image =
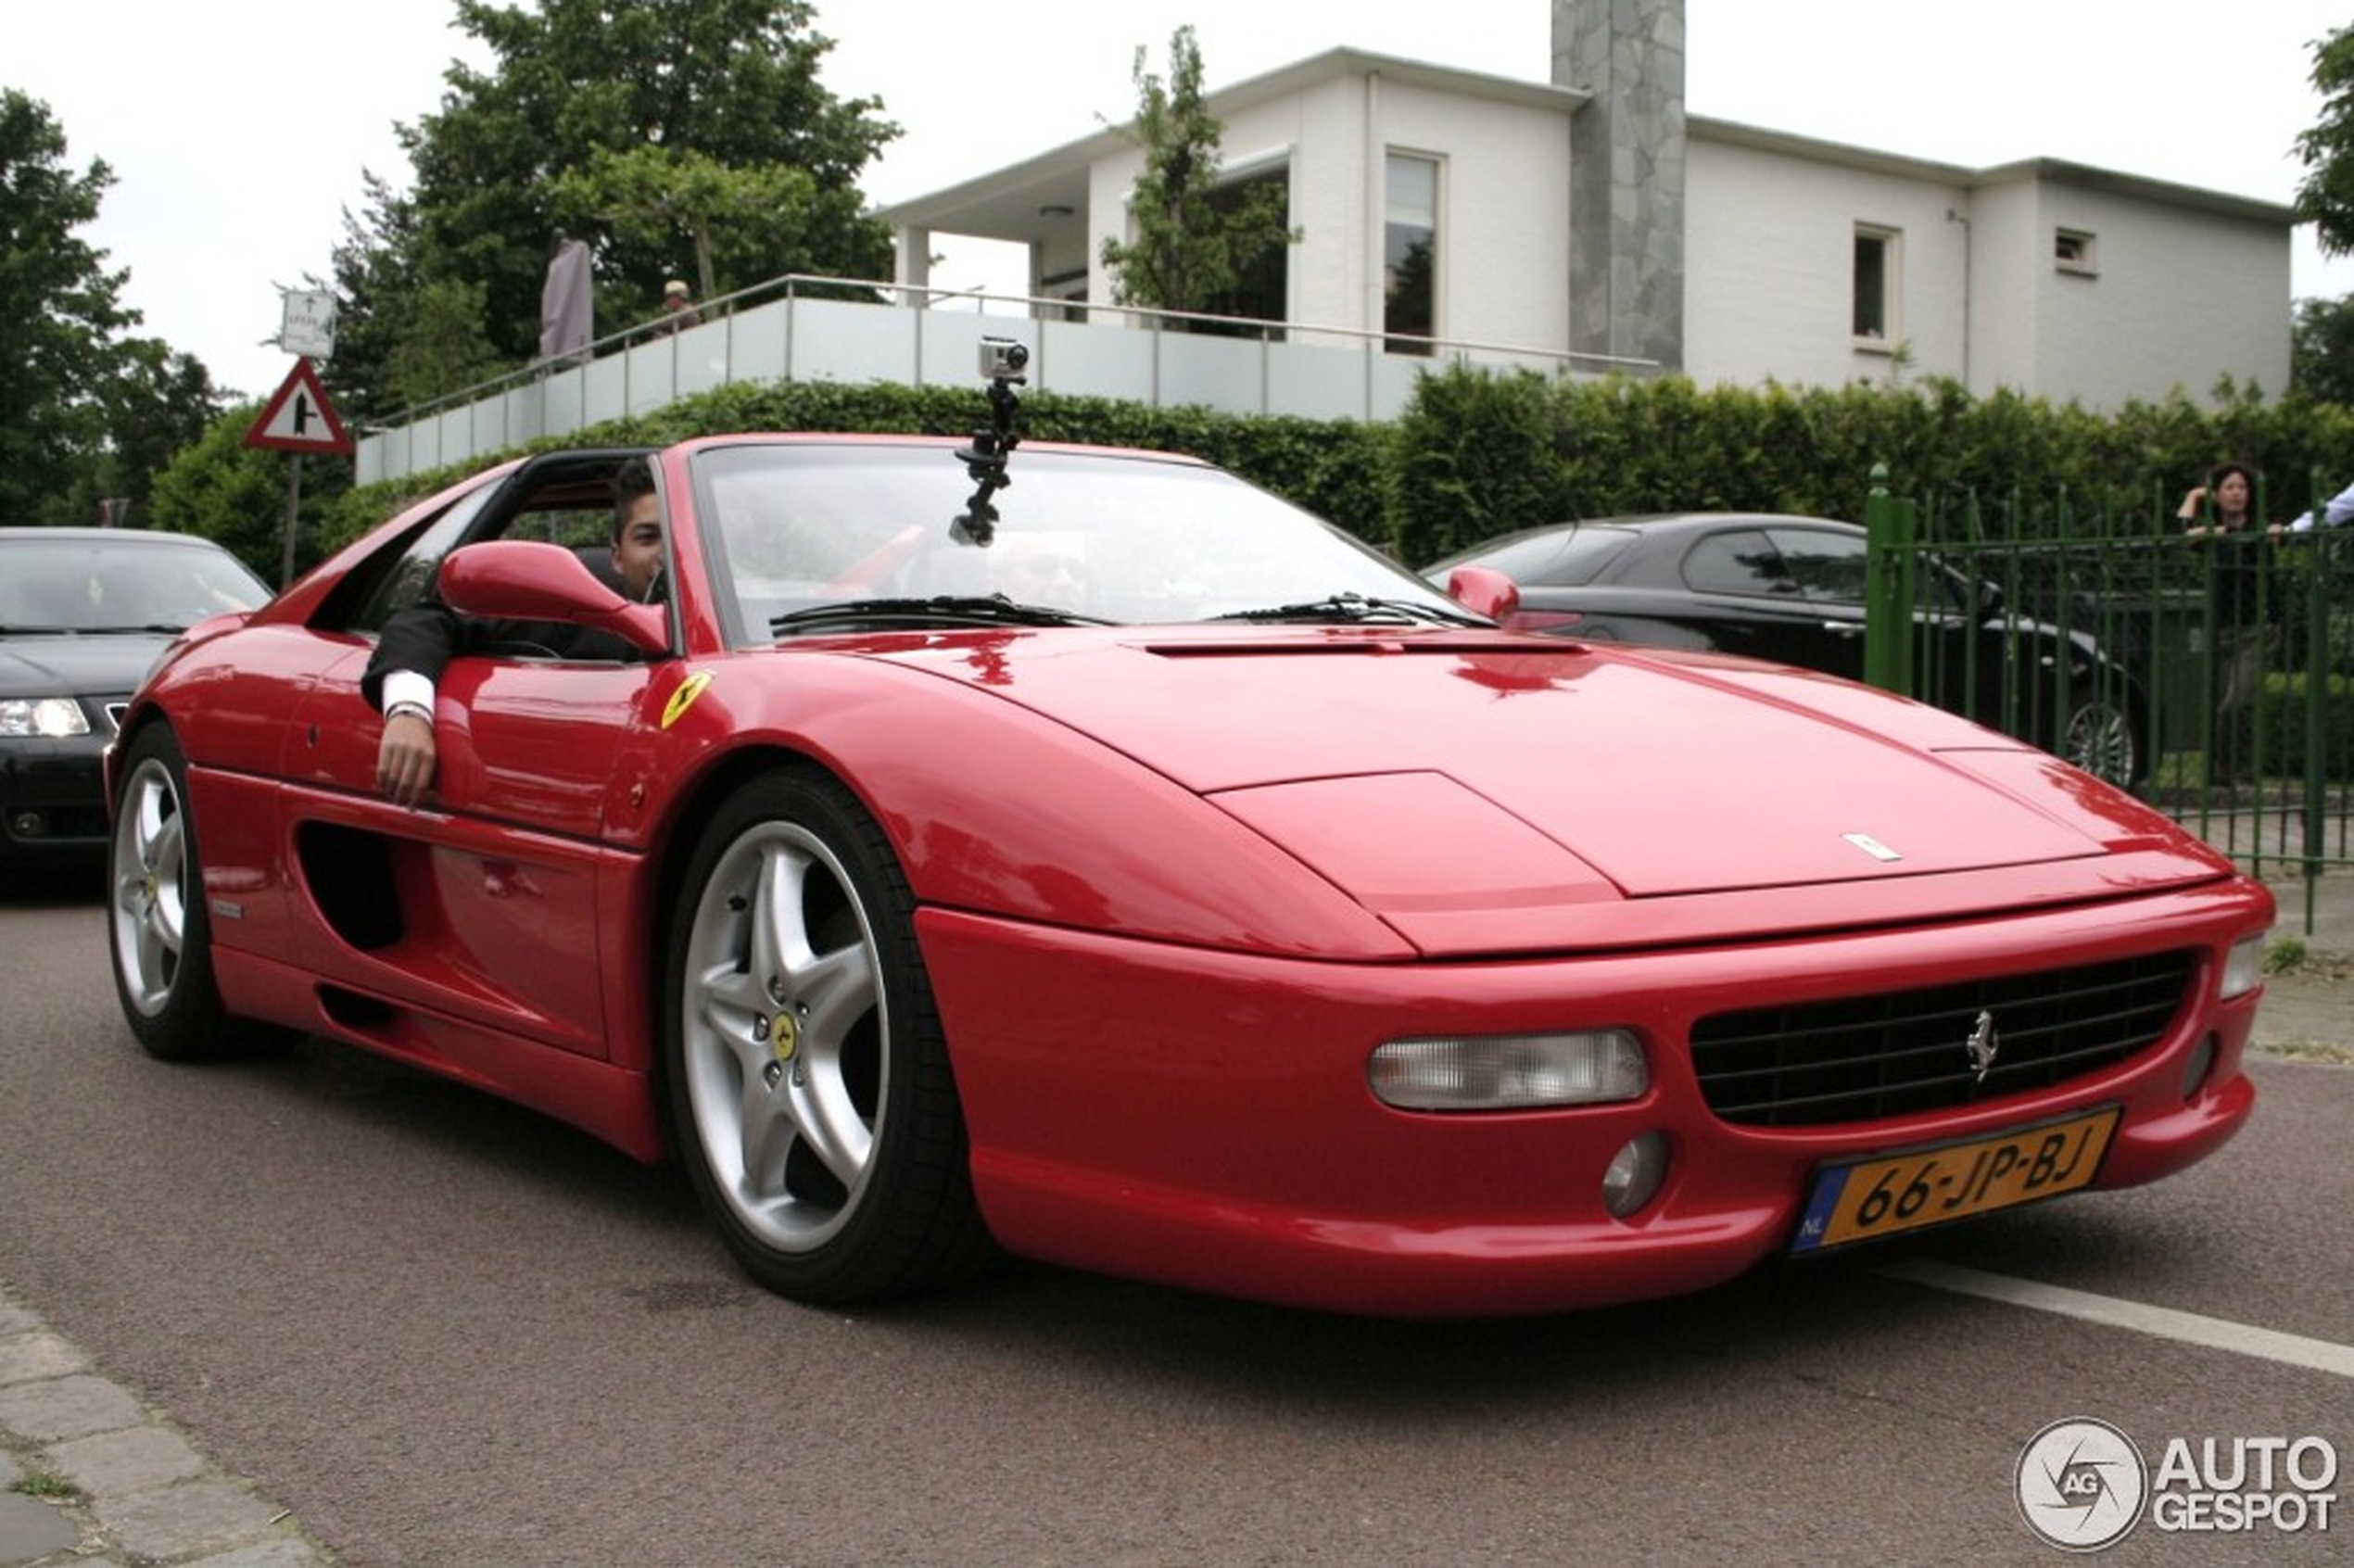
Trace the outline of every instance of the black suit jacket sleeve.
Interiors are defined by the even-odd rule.
[[[622,660],[632,655],[629,647],[612,634],[566,623],[484,618],[462,615],[433,599],[397,611],[386,620],[361,683],[363,697],[381,711],[383,680],[391,671],[407,670],[423,676],[438,686],[449,662],[462,655],[505,650],[532,651],[563,659]]]
[[[382,685],[386,675],[399,669],[418,673],[438,685],[444,669],[459,651],[462,634],[460,617],[442,603],[431,600],[400,609],[387,618],[361,680],[361,693],[371,704],[382,709]]]

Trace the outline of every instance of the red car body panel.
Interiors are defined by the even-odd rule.
[[[358,690],[368,639],[314,626],[341,575],[473,489],[445,491],[348,550],[231,634],[185,645],[151,677],[125,727],[167,721],[185,749],[221,993],[232,1010],[363,1044],[535,1106],[649,1159],[664,1144],[654,1104],[658,1002],[677,865],[728,783],[789,756],[814,760],[851,786],[882,827],[918,901],[917,932],[946,1029],[984,1219],[1013,1252],[1171,1283],[1330,1308],[1404,1313],[1527,1311],[1647,1296],[1722,1281],[1785,1246],[1820,1161],[2013,1128],[2096,1102],[2124,1108],[2100,1184],[2146,1182],[2210,1153],[2247,1116],[2253,1093],[2239,1069],[2257,996],[2216,1000],[2226,952],[2271,923],[2268,895],[2166,819],[2045,756],[1924,706],[1792,670],[1474,629],[1216,626],[856,633],[729,651],[690,508],[692,442],[662,455],[673,505],[671,606],[682,656],[602,668],[461,659],[440,686],[438,798],[413,813],[374,792],[377,716]],[[1931,1115],[1814,1129],[1733,1126],[1702,1104],[1686,1043],[1709,1014],[1842,995],[1860,973],[1892,990],[2159,950],[2195,954],[2189,996],[2160,1043],[2090,1079]],[[1385,1040],[1611,1027],[1635,1031],[1652,1066],[1649,1089],[1624,1105],[1474,1115],[1399,1112],[1373,1096],[1366,1060]],[[1666,1187],[1631,1220],[1602,1207],[1601,1171],[1629,1137],[1654,1130],[1671,1144]],[[380,854],[396,911],[339,907],[335,867]],[[2214,1064],[2186,1094],[2185,1061],[2205,1043]]]

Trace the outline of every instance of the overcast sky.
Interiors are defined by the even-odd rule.
[[[363,166],[406,187],[410,172],[391,129],[435,110],[452,57],[484,63],[473,41],[452,30],[450,0],[379,0],[304,7],[272,0],[81,0],[8,8],[0,82],[45,102],[65,131],[74,168],[102,157],[118,176],[88,235],[131,273],[124,298],[146,314],[142,330],[201,359],[221,384],[260,397],[293,363],[275,345],[282,287],[328,273],[345,208],[361,206]],[[1964,6],[1907,0],[1687,0],[1690,112],[1978,168],[2042,155],[2286,204],[2301,174],[2291,144],[2320,112],[2309,81],[2311,42],[2354,19],[2345,0],[2249,0],[2231,7],[2146,0],[1981,0]],[[1340,45],[1535,82],[1550,77],[1550,0],[1480,0],[1319,7],[1249,0],[1133,0],[1115,7],[1012,0],[818,0],[817,31],[836,41],[821,77],[838,96],[877,96],[905,133],[867,172],[866,194],[880,205],[935,191],[1085,135],[1133,110],[1131,61],[1141,44],[1160,70],[1175,26],[1195,25],[1211,90]],[[2297,296],[2354,293],[2354,259],[2325,260],[2300,230],[2292,272]],[[934,284],[1019,290],[981,251],[950,252]]]

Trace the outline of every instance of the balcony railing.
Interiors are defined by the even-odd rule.
[[[793,274],[700,306],[702,323],[664,336],[653,320],[601,338],[577,354],[493,378],[360,432],[356,477],[361,485],[496,455],[544,437],[564,436],[612,419],[648,413],[685,397],[731,383],[816,380],[972,386],[982,336],[1017,336],[1030,348],[1029,387],[1165,406],[1200,405],[1236,414],[1386,421],[1404,410],[1424,370],[1450,363],[1552,374],[1652,373],[1655,361],[1463,340],[1400,338],[1395,334]]]

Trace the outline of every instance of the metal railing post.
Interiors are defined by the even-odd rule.
[[[1888,489],[1889,472],[1885,463],[1875,463],[1865,513],[1867,533],[1865,675],[1867,683],[1900,694],[1911,694],[1915,637],[1912,613],[1915,533],[1917,509],[1914,500],[1892,497]]]

